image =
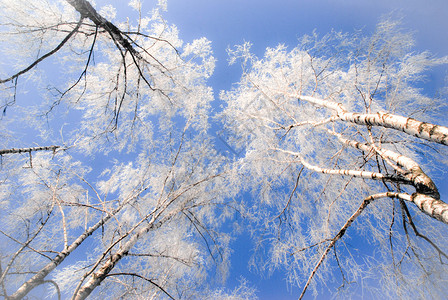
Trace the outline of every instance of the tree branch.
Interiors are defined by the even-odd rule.
[[[122,47],[140,59],[142,59],[140,54],[134,49],[129,41],[116,26],[100,15],[92,6],[88,1],[84,0],[66,0],[71,5],[80,13],[82,18],[87,18],[91,20],[94,24],[102,28],[108,32],[114,40],[118,42]]]
[[[341,239],[344,235],[346,231],[351,225],[354,221],[370,203],[377,199],[384,198],[398,198],[402,199],[403,195],[401,193],[389,192],[381,193],[369,196],[370,197],[365,198],[360,206],[356,211],[346,222],[332,240],[325,250],[320,259],[311,273],[298,299],[302,299],[314,276],[318,269],[321,265],[325,259],[330,250],[333,248],[337,241]],[[407,199],[409,197],[403,197]]]
[[[27,67],[17,73],[6,79],[0,79],[0,84],[5,83],[12,80],[17,78],[30,70],[43,60],[49,57],[61,49],[67,42],[79,29],[82,23],[83,18],[80,18],[75,28],[57,45],[54,49],[40,57]]]
[[[176,299],[170,295],[167,291],[158,284],[156,283],[151,279],[145,277],[141,275],[134,273],[110,273],[112,274],[108,274],[107,277],[114,276],[121,276],[119,275],[131,276],[140,278],[149,282],[155,286],[159,289],[171,299],[175,300],[173,299]]]
[[[366,114],[348,112],[342,104],[334,101],[307,96],[295,95],[291,95],[300,100],[305,101],[319,106],[328,108],[336,112],[337,116],[342,120],[360,125],[378,126],[380,127],[389,128],[404,132],[410,135],[423,139],[445,145],[448,145],[448,127],[428,123],[419,121],[412,118],[381,112]]]
[[[44,147],[39,147],[21,148],[1,149],[0,150],[0,155],[18,153],[29,153],[33,151],[56,151],[61,146],[46,146]]]

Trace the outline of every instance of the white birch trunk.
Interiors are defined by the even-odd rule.
[[[364,114],[348,112],[341,103],[308,96],[289,95],[304,101],[306,101],[315,105],[328,108],[336,112],[337,115],[341,120],[361,125],[379,126],[393,129],[404,132],[410,135],[430,141],[445,145],[448,145],[448,128],[444,126],[436,125],[419,121],[412,118],[386,113],[379,112],[372,114]]]
[[[411,201],[421,210],[430,216],[448,225],[448,204],[438,199],[433,198],[429,195],[418,193],[414,193],[411,197]]]
[[[433,218],[448,224],[448,204],[440,200],[440,196],[437,188],[429,176],[428,176],[423,172],[418,164],[411,159],[389,150],[383,150],[382,152],[388,157],[400,163],[405,167],[409,167],[410,169],[408,174],[404,176],[407,179],[413,184],[417,191],[407,200],[412,202],[422,211]],[[338,169],[327,169],[312,165],[303,159],[299,153],[279,149],[276,150],[293,155],[299,158],[304,167],[315,172],[331,175],[344,175],[369,179],[378,180],[386,180],[390,178],[381,173],[365,171]],[[342,138],[343,137],[337,134],[344,143],[365,151],[373,151],[372,147],[364,144]]]
[[[79,300],[87,298],[92,292],[107,276],[119,261],[124,257],[128,255],[129,251],[133,248],[140,238],[152,230],[156,229],[169,220],[175,215],[180,212],[183,208],[175,209],[164,216],[160,219],[159,218],[169,205],[171,205],[177,197],[167,202],[158,209],[153,209],[155,210],[140,221],[143,222],[151,215],[153,216],[144,227],[140,228],[126,243],[122,245],[116,253],[112,255],[105,261],[100,269],[92,274],[87,282],[83,286],[76,290],[71,300]],[[203,182],[201,181],[194,184],[194,185]],[[158,210],[159,212],[153,215]]]
[[[349,113],[347,112],[340,115],[339,116],[342,120],[362,125],[381,126],[381,127],[390,128],[401,131],[413,136],[441,144],[448,145],[448,128],[446,127],[428,123],[419,121],[409,117],[405,117],[397,115],[379,112],[375,114],[369,114]]]
[[[142,236],[148,232],[153,228],[153,220],[148,224],[142,228],[127,241],[115,254],[111,255],[99,270],[93,273],[88,282],[81,287],[75,294],[72,299],[79,300],[87,298],[91,293],[107,276],[110,272],[121,259],[127,255],[140,238]]]
[[[21,299],[25,297],[31,290],[39,285],[44,281],[45,277],[64,261],[65,258],[69,255],[86,239],[96,231],[100,227],[106,223],[116,212],[109,214],[100,221],[91,227],[81,235],[67,248],[62,251],[50,262],[31,278],[21,285],[16,292],[12,295],[7,298],[9,299]]]
[[[8,154],[23,153],[29,153],[33,151],[56,151],[61,146],[46,146],[42,147],[38,147],[22,148],[0,149],[0,155]]]
[[[430,177],[426,175],[418,164],[411,159],[390,150],[381,149],[380,154],[402,166],[408,169],[409,173],[404,175],[416,188],[417,192],[412,195],[408,201],[413,202],[419,209],[433,218],[448,224],[448,204],[440,200],[440,195],[436,186]],[[343,143],[368,152],[374,150],[371,146],[346,139],[340,135],[336,134]]]
[[[418,192],[426,194],[430,194],[433,198],[439,199],[440,195],[436,186],[430,177],[425,174],[418,163],[409,158],[405,156],[390,150],[386,149],[378,149],[378,153],[382,158],[391,160],[398,165],[403,167],[407,169],[406,173],[402,174],[404,178],[408,180],[414,185]],[[377,151],[372,146],[343,138],[342,135],[334,132],[329,132],[338,137],[341,142],[352,147],[368,152]]]

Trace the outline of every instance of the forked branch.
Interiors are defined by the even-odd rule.
[[[6,79],[0,79],[0,84],[5,83],[7,82],[15,79],[29,71],[42,61],[54,54],[62,48],[79,29],[82,23],[82,17],[78,22],[74,29],[53,49],[42,56],[29,65],[29,66]]]
[[[376,126],[398,130],[416,137],[448,146],[448,127],[422,122],[409,117],[405,117],[393,114],[381,112],[365,114],[348,112],[346,108],[340,103],[326,99],[322,99],[308,96],[294,95],[290,95],[293,97],[306,102],[333,110],[339,118],[340,120],[360,125]]]
[[[409,195],[401,193],[389,192],[367,196],[369,197],[365,198],[360,206],[356,211],[346,222],[341,228],[337,234],[331,240],[329,244],[326,248],[321,257],[312,271],[298,299],[302,299],[314,276],[319,268],[322,264],[331,249],[333,248],[337,241],[341,239],[344,235],[346,231],[351,225],[354,221],[363,211],[370,203],[377,199],[384,198],[397,198],[409,201]]]

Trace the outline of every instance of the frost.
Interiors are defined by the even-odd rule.
[[[135,10],[140,11],[141,9],[141,1],[139,0],[132,0],[127,4]]]
[[[142,17],[140,24],[141,28],[146,29],[144,28],[148,28],[148,26],[152,20],[150,20],[152,19],[148,17],[144,17],[143,19]]]
[[[234,48],[228,48],[227,51],[229,58],[229,65],[233,65],[235,63],[240,59],[245,63],[245,62],[249,61],[253,58],[255,58],[253,54],[250,51],[252,44],[249,42],[242,43],[244,44],[234,46]]]
[[[167,9],[167,4],[168,0],[158,0],[158,6],[164,11],[168,10]]]
[[[203,57],[210,55],[212,51],[211,46],[211,42],[203,36],[202,38],[194,40],[193,42],[188,44],[184,47],[184,51],[183,55],[185,56],[192,55]]]
[[[116,9],[114,6],[110,5],[106,5],[102,7],[101,8],[99,12],[102,16],[110,21],[112,21],[116,16]]]
[[[230,293],[223,290],[219,290],[212,292],[213,293],[206,298],[208,298],[218,300],[255,300],[259,298],[256,295],[256,289],[252,287],[249,286],[249,282],[244,278],[240,278],[239,281],[239,286],[238,286],[232,291]]]
[[[78,283],[80,278],[84,272],[84,269],[88,266],[88,262],[84,261],[77,261],[76,264],[70,265],[60,270],[55,270],[52,276],[53,279],[57,284],[60,290],[61,291],[66,293],[74,290],[74,289]],[[52,294],[55,295],[56,291],[52,284],[51,289]]]

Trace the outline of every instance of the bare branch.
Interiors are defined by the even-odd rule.
[[[145,277],[141,275],[134,273],[110,273],[112,274],[108,274],[107,277],[114,276],[130,276],[137,277],[149,282],[155,286],[159,289],[171,299],[173,299],[174,300],[175,298],[171,296],[168,292],[153,280]]]
[[[426,236],[420,233],[415,224],[407,207],[405,203],[406,202],[400,201],[401,206],[405,213],[407,217],[407,219],[413,230],[416,236],[421,238],[425,240],[427,242],[441,255],[448,259],[448,255],[444,252],[430,239]]]
[[[29,153],[33,151],[51,151],[55,152],[61,146],[48,146],[44,147],[40,147],[22,148],[18,148],[4,149],[0,149],[0,155],[8,154],[21,153]]]
[[[365,198],[360,206],[346,222],[341,228],[337,234],[331,239],[331,241],[321,256],[320,260],[317,263],[315,267],[312,271],[303,289],[299,299],[302,299],[314,276],[317,271],[325,259],[330,250],[333,248],[337,241],[341,239],[344,235],[346,231],[351,225],[354,221],[372,201],[382,198],[401,198],[404,196],[400,193],[390,192],[385,192],[387,193],[382,193],[369,196],[369,197]]]
[[[0,79],[0,85],[1,83],[5,83],[7,82],[15,79],[29,71],[38,64],[45,59],[49,57],[54,54],[62,48],[79,29],[82,24],[83,18],[82,19],[81,17],[76,26],[59,44],[52,50],[42,56],[35,61],[26,68],[22,70],[8,78],[4,79]]]

